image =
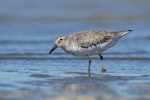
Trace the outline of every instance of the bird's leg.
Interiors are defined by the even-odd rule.
[[[104,60],[102,55],[100,53],[99,56],[101,60],[102,68],[102,72],[106,72],[106,69],[104,67]]]
[[[92,61],[90,57],[87,59],[89,60],[88,71],[90,71],[91,61]]]
[[[91,75],[90,69],[91,63],[92,61],[90,57],[88,58],[89,62],[88,69],[89,78]]]

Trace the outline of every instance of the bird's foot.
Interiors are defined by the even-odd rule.
[[[92,70],[88,69],[88,74],[89,78],[91,75],[91,71]]]
[[[102,69],[102,72],[106,72],[106,69]]]

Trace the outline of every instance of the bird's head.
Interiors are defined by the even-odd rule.
[[[58,36],[60,37],[56,38],[54,42],[55,42],[55,43],[54,47],[50,50],[49,54],[51,54],[57,47],[61,47],[64,43],[66,38],[65,36]]]

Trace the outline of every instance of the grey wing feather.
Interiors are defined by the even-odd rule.
[[[83,48],[87,48],[93,45],[97,45],[97,44],[106,42],[110,40],[112,38],[113,34],[110,34],[112,33],[105,31],[96,30],[92,31],[89,31],[81,32],[70,35],[70,38],[71,36],[73,40],[74,39],[79,43],[77,44]]]

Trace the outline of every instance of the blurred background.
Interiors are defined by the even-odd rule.
[[[117,96],[130,97],[149,97],[150,90],[148,90],[150,85],[142,82],[150,80],[150,44],[150,0],[0,0],[0,81],[0,98],[4,99],[17,98],[18,100],[26,98],[38,100],[38,99],[61,94],[69,96],[70,94],[75,95],[89,94],[91,95],[103,97],[108,93],[116,98],[113,99],[116,100]],[[86,80],[84,85],[80,85],[81,81],[85,79],[82,76],[87,76],[87,60],[85,59],[75,57],[66,53],[60,49],[55,50],[52,55],[48,55],[49,51],[54,45],[53,40],[58,36],[67,36],[71,33],[88,30],[103,30],[114,31],[125,30],[130,29],[134,30],[132,33],[124,37],[112,48],[103,53],[105,59],[105,65],[108,70],[106,74],[119,76],[119,78],[100,76],[102,83],[97,80],[98,79]],[[121,84],[118,81],[124,81],[124,75],[127,76],[137,76],[136,82],[141,82],[139,90],[139,84],[127,85],[127,83]],[[92,74],[100,74],[100,63],[98,57],[94,55],[95,59],[92,65]],[[66,78],[81,76],[81,80],[77,78],[71,80],[76,83],[70,84]],[[144,78],[138,77],[139,74],[145,76]],[[91,88],[88,83],[88,82],[93,82]],[[108,81],[114,79],[116,81],[110,82]],[[59,81],[57,79],[66,79]],[[107,84],[103,83],[108,80]]]
[[[57,36],[64,35],[68,35],[72,33],[80,31],[97,29],[102,30],[115,31],[119,30],[130,29],[134,30],[134,33],[130,34],[131,35],[127,37],[132,39],[139,38],[144,38],[149,39],[150,13],[149,11],[150,7],[150,0],[115,0],[111,1],[107,0],[103,1],[104,0],[92,0],[94,1],[86,0],[78,0],[74,1],[66,0],[12,0],[1,0],[0,3],[0,54],[15,53],[47,53],[51,47],[51,43]]]

